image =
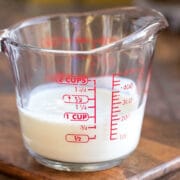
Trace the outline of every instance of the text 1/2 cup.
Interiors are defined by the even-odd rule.
[[[59,14],[34,18],[19,23],[7,29],[1,31],[1,50],[9,57],[12,68],[15,81],[15,87],[22,134],[25,146],[31,155],[40,163],[55,169],[70,171],[93,171],[105,169],[118,165],[121,161],[134,151],[137,146],[140,136],[150,77],[151,67],[157,32],[161,29],[166,27],[167,23],[163,16],[157,11],[132,7],[76,14]]]

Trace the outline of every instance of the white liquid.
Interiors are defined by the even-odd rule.
[[[90,119],[84,122],[78,121],[72,121],[64,117],[64,112],[79,112],[80,110],[76,109],[76,105],[69,103],[65,103],[62,97],[66,94],[75,94],[74,87],[70,86],[57,86],[49,85],[37,88],[31,93],[29,100],[28,107],[25,109],[19,108],[20,119],[23,136],[25,142],[28,147],[38,154],[50,159],[59,161],[83,163],[106,161],[122,157],[127,155],[135,149],[138,143],[141,130],[144,109],[144,105],[137,109],[138,98],[135,85],[133,83],[133,89],[120,93],[120,99],[127,98],[133,98],[132,103],[126,105],[121,107],[121,111],[119,115],[124,115],[128,114],[128,118],[125,119],[118,122],[117,130],[118,134],[117,135],[118,139],[110,141],[110,129],[111,107],[112,92],[107,89],[96,88],[96,129],[88,129],[82,130],[82,125],[88,127],[94,125],[94,120]],[[67,142],[66,139],[67,134],[86,134],[90,137],[96,137],[96,139],[90,139],[87,143]],[[93,92],[76,92],[76,94],[85,94],[86,96],[93,97]],[[93,109],[81,110],[93,116],[94,111]],[[131,80],[123,79],[125,84]],[[88,104],[89,105],[93,105],[93,101]]]

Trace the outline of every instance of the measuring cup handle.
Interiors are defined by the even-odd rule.
[[[4,41],[7,37],[7,35],[6,35],[8,31],[7,29],[4,29],[0,30],[0,52],[4,52],[3,43],[3,39]]]

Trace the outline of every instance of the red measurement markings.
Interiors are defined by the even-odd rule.
[[[92,140],[96,139],[96,135],[95,135],[92,137],[91,137],[87,134],[67,134],[65,135],[65,139],[67,142],[76,143],[87,143],[90,141],[88,140]]]
[[[88,134],[89,129],[91,132],[96,129],[96,80],[88,80],[88,86],[74,86],[74,90],[77,94],[78,93],[82,95],[70,94],[65,94],[61,97],[64,101],[64,103],[70,103],[75,105],[76,110],[78,110],[78,112],[64,112],[64,118],[68,120],[78,122],[76,121],[84,122],[84,123],[80,125],[80,131],[86,131],[87,134],[81,134],[77,133],[68,134],[65,136],[65,140],[70,143],[87,143],[92,139],[96,139],[96,135],[95,135],[92,137],[91,138]],[[85,124],[87,121],[92,123],[90,126]],[[89,93],[86,95],[87,92],[92,92],[90,93]],[[86,110],[90,109],[89,110],[89,111]]]
[[[120,105],[122,103],[119,98],[119,95],[120,91],[115,89],[116,87],[121,85],[120,80],[121,79],[115,79],[115,75],[113,75],[112,78],[112,91],[111,108],[111,115],[110,132],[110,140],[115,140],[119,137],[117,137],[118,135],[118,131],[117,133],[118,127],[117,129],[118,123],[116,122],[120,120],[119,113],[121,112]]]
[[[123,139],[127,138],[126,137],[126,135],[119,135],[118,128],[119,121],[120,122],[126,121],[129,117],[130,114],[126,114],[122,115],[120,114],[121,112],[121,107],[125,105],[131,104],[133,102],[133,98],[132,97],[121,99],[120,98],[120,93],[121,93],[120,89],[127,90],[132,89],[134,85],[132,82],[124,84],[124,85],[121,84],[121,80],[115,77],[120,75],[114,74],[112,77],[112,91],[111,108],[111,115],[110,132],[110,140]]]
[[[87,91],[87,87],[83,86],[75,86],[75,92],[82,93],[86,93]]]
[[[96,125],[90,126],[85,125],[81,125],[80,128],[80,130],[85,130],[92,129],[96,129]]]
[[[64,118],[71,121],[87,121],[89,118],[89,114],[88,113],[84,113],[70,112],[65,112],[64,114]]]
[[[93,82],[93,87],[92,88],[88,88],[88,91],[92,91],[93,93],[93,97],[88,99],[92,101],[93,101],[93,105],[88,106],[88,108],[92,109],[91,108],[95,111],[94,112],[93,114],[95,114],[91,117],[94,119],[94,124],[96,127],[96,80],[92,80]]]
[[[126,115],[122,115],[120,118],[120,121],[126,121],[129,117],[131,115],[128,114],[124,114]]]
[[[53,75],[52,75],[47,78],[47,80],[54,81],[58,83],[58,84],[62,84],[75,85],[86,85],[88,82],[88,77],[83,75],[79,75],[63,74],[58,73]]]
[[[132,104],[133,100],[133,98],[131,97],[129,98],[123,99],[121,102],[122,105]]]
[[[87,131],[88,130],[88,126],[84,125],[81,125],[80,128],[80,130]]]
[[[87,104],[89,100],[88,96],[84,95],[77,95],[65,94],[65,96],[64,94],[62,98],[64,101],[64,103],[68,103],[79,104]]]
[[[121,87],[125,90],[128,90],[133,88],[133,83],[131,82],[132,83],[128,83],[122,86],[124,87]]]
[[[96,124],[92,125],[94,126],[89,126],[88,129],[96,129]]]
[[[75,106],[76,110],[86,110],[87,109],[87,105],[85,104],[76,104],[76,108]]]
[[[78,122],[76,121],[85,122],[81,125],[80,126],[80,131],[86,131],[86,134],[81,134],[77,133],[67,134],[65,137],[66,142],[73,143],[88,143],[90,140],[95,139],[96,139],[96,135],[95,135],[92,137],[89,136],[88,133],[91,128],[91,132],[96,129],[96,80],[88,80],[88,86],[74,86],[74,92],[79,94],[80,95],[74,94],[64,94],[62,97],[64,103],[70,103],[75,105],[76,110],[79,110],[79,112],[64,112],[64,118],[67,120],[74,121]],[[88,120],[89,121],[92,123],[90,126],[85,124]],[[88,113],[87,114],[86,110],[89,109]],[[88,93],[88,94],[85,93],[89,92]],[[83,111],[84,109],[84,113]]]
[[[88,44],[94,47],[100,46],[107,43],[116,41],[119,40],[115,37],[102,37],[94,39],[85,37],[68,38],[64,37],[56,36],[49,36],[45,37],[41,42],[41,45],[44,47],[49,48],[47,47],[57,46],[61,46],[65,44],[74,43],[77,45],[82,44],[82,45],[84,44]]]

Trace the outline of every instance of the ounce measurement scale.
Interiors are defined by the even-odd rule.
[[[127,138],[128,134],[128,133],[123,130],[125,129],[121,128],[121,124],[123,128],[123,124],[123,122],[128,121],[131,115],[132,117],[132,112],[137,109],[138,103],[138,98],[135,85],[134,82],[128,79],[120,78],[118,74],[113,74],[112,77],[112,91],[111,108],[110,127],[110,140],[122,140]]]

